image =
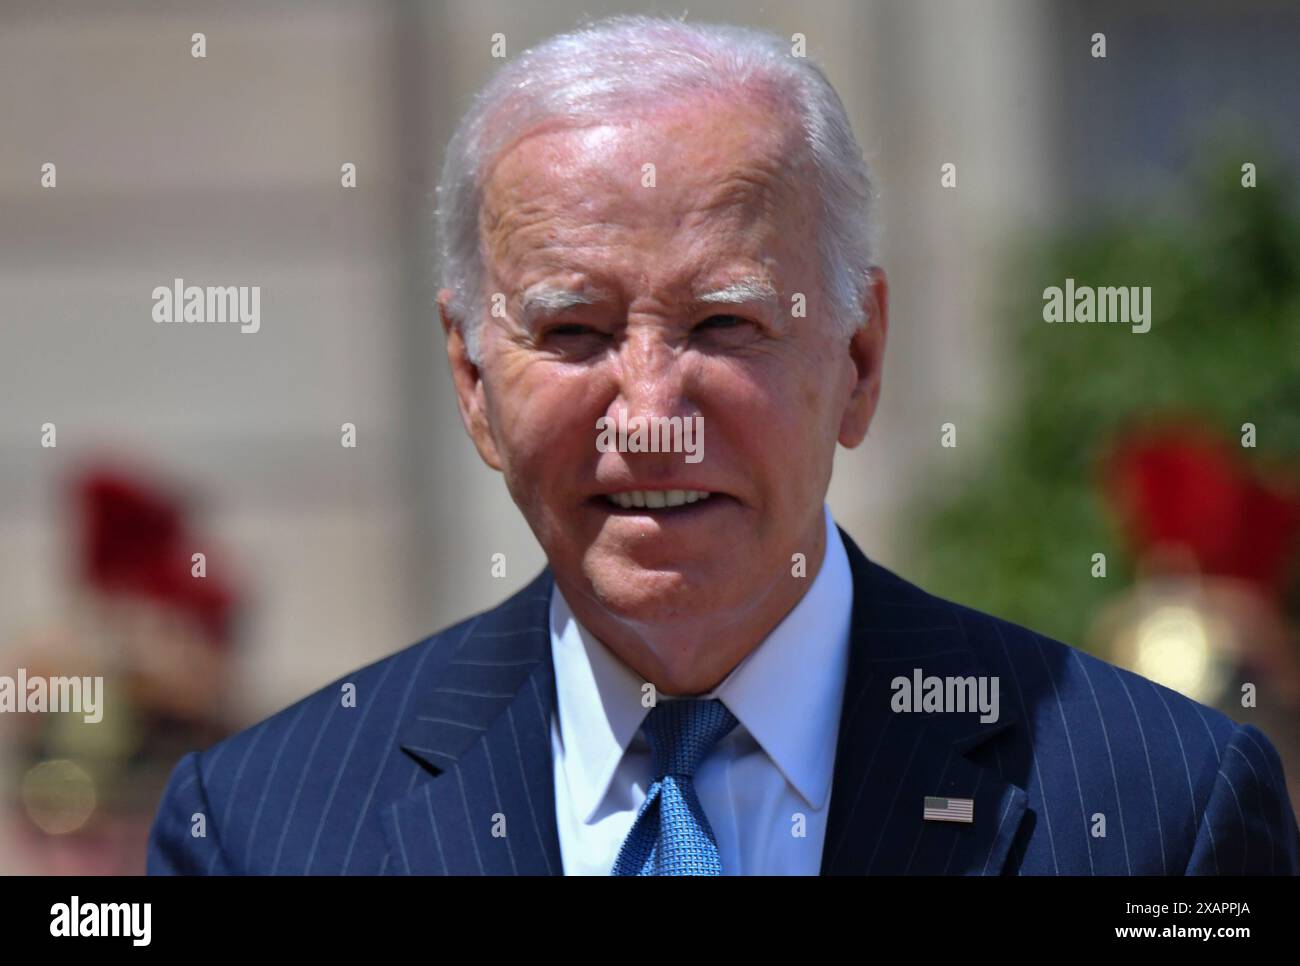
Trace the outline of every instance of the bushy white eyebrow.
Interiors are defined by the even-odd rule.
[[[544,312],[558,312],[575,307],[594,304],[596,300],[594,296],[581,292],[576,292],[549,286],[537,286],[527,290],[522,299],[523,318],[527,321]]]
[[[696,296],[696,301],[708,303],[740,304],[758,302],[776,302],[778,293],[768,280],[762,277],[754,276],[737,280],[720,289],[701,293]]]
[[[558,313],[575,307],[597,304],[597,295],[545,285],[538,285],[526,291],[522,298],[522,312],[525,322],[530,322],[542,313]],[[696,302],[714,304],[777,303],[778,293],[769,280],[761,276],[751,276],[738,279],[719,289],[702,292],[694,295]]]

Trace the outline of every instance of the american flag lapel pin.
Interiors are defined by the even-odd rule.
[[[973,823],[973,800],[962,798],[947,798],[926,796],[924,800],[923,813],[923,819],[929,821],[945,821],[950,822]]]

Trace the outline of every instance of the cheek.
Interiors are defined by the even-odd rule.
[[[776,364],[741,368],[729,367],[704,376],[709,387],[703,408],[706,414],[705,433],[706,462],[709,458],[740,463],[735,467],[750,475],[752,484],[766,490],[780,489],[799,470],[810,426],[807,412],[799,400],[803,390],[787,369]]]
[[[830,412],[836,390],[830,381],[838,377],[829,358],[814,365],[793,364],[787,356],[754,368],[714,379],[709,397],[716,430],[711,438],[706,425],[706,453],[723,460],[738,459],[751,482],[771,504],[804,502],[809,491],[821,486],[838,437],[839,419]]]
[[[492,387],[494,436],[499,442],[509,475],[532,486],[553,487],[557,480],[567,480],[588,468],[595,458],[595,420],[589,378],[557,372],[553,367],[534,365],[503,366]]]
[[[800,366],[793,370],[798,374],[791,382],[791,408],[797,408],[806,427],[807,438],[804,449],[829,447],[833,451],[838,435],[843,412],[843,404],[847,400],[846,365],[848,361],[846,347],[840,347],[837,341],[832,339],[816,339],[800,357]]]
[[[828,411],[835,393],[834,380],[839,376],[828,359],[824,368],[817,376],[806,375],[801,379],[793,393],[798,399],[797,407],[807,428],[808,445],[814,441],[824,439],[828,434],[833,437],[837,434],[838,427],[837,422],[830,419]],[[836,422],[836,426],[830,426],[830,422]]]

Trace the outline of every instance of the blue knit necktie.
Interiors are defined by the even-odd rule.
[[[659,701],[647,716],[642,727],[652,751],[654,780],[614,864],[612,875],[721,875],[721,864],[713,832],[697,797],[693,782],[695,770],[714,745],[737,725],[737,718],[718,700],[678,699]]]

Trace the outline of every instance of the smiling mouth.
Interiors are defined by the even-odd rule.
[[[672,509],[702,502],[712,497],[722,495],[700,490],[634,490],[616,493],[604,494],[601,499],[606,506],[623,510],[648,509],[653,510]]]

